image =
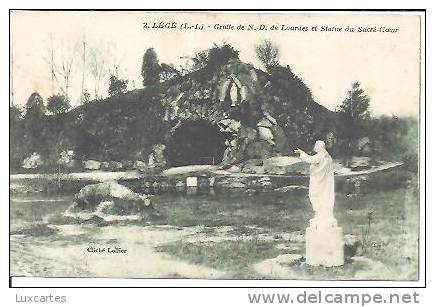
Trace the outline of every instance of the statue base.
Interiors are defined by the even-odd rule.
[[[344,264],[344,244],[342,228],[337,226],[337,221],[333,218],[328,218],[316,217],[310,220],[310,226],[306,230],[306,264],[313,266],[323,266],[327,267],[340,266]]]

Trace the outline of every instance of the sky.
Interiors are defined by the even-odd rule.
[[[280,49],[280,64],[289,65],[296,74],[301,77],[312,91],[315,101],[333,110],[342,102],[353,81],[359,81],[371,99],[371,110],[374,115],[418,116],[419,110],[420,76],[420,20],[418,15],[384,14],[282,13],[215,13],[195,12],[191,13],[121,12],[72,12],[12,11],[11,16],[11,52],[13,59],[12,67],[14,104],[24,105],[31,93],[37,91],[45,99],[52,94],[50,74],[46,60],[51,36],[55,47],[55,59],[60,60],[62,56],[72,55],[74,60],[71,78],[70,99],[72,105],[77,105],[80,98],[82,75],[81,41],[86,40],[87,50],[95,49],[104,54],[107,63],[118,63],[120,76],[129,80],[129,88],[140,88],[142,83],[140,71],[144,52],[152,46],[156,51],[160,61],[178,66],[186,62],[186,57],[192,56],[195,52],[209,48],[214,44],[230,43],[239,52],[240,59],[257,67],[262,68],[255,54],[255,46],[266,39],[272,41]],[[143,29],[144,21],[149,25],[161,22],[168,25],[176,21],[176,29]],[[317,31],[269,30],[272,25],[278,27],[317,27]],[[377,28],[377,32],[344,32],[347,27]],[[186,21],[189,25],[204,24],[204,30],[179,29]],[[92,93],[94,85],[86,68],[85,87]],[[247,31],[246,27],[251,24],[255,26],[265,25],[267,31]],[[107,97],[108,75],[101,83],[101,94]],[[342,28],[341,32],[319,31],[322,26]],[[381,27],[398,30],[394,32],[378,32]],[[237,30],[237,25],[245,25],[245,30]],[[234,30],[226,29],[233,24]],[[213,29],[217,24],[222,29]]]

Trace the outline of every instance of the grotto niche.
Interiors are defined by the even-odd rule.
[[[225,142],[228,136],[225,132],[221,132],[220,127],[212,122],[205,119],[198,119],[196,120],[186,120],[175,129],[169,138],[166,149],[166,156],[171,167],[200,164],[221,164],[226,147]]]

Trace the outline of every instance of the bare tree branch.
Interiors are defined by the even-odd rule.
[[[61,48],[56,48],[54,44],[53,35],[50,33],[49,37],[48,54],[44,59],[49,69],[51,81],[51,89],[52,95],[55,94],[55,84],[66,97],[69,98],[69,91],[73,69],[74,60],[76,51],[74,47],[71,47],[65,50],[61,50]],[[60,59],[57,58],[55,53],[56,49],[60,51]]]
[[[107,63],[104,55],[100,49],[94,47],[90,48],[89,55],[89,72],[93,78],[94,84],[94,99],[101,99],[100,92],[100,84],[102,80],[106,74],[106,67]]]

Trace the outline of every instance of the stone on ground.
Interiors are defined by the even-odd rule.
[[[105,182],[101,183],[88,185],[81,189],[74,197],[74,202],[68,210],[67,209],[66,215],[74,215],[81,219],[91,219],[95,214],[105,219],[104,215],[110,216],[110,220],[115,220],[117,216],[122,220],[121,216],[131,216],[136,215],[133,219],[137,219],[146,215],[152,207],[150,197],[147,195],[141,195],[120,184],[113,182]]]
[[[22,167],[26,169],[35,169],[43,165],[43,161],[41,157],[38,153],[34,152],[33,154],[25,159],[24,160],[22,164]]]
[[[83,167],[88,170],[96,170],[100,169],[101,165],[101,162],[94,160],[88,160],[83,162]]]

